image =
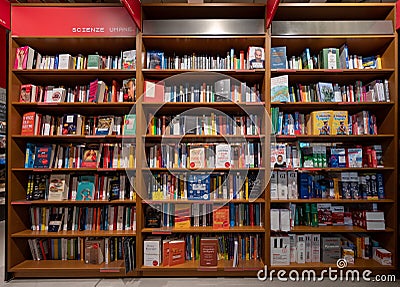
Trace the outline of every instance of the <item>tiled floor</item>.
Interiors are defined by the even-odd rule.
[[[271,287],[292,286],[296,283],[296,287],[313,287],[317,286],[330,287],[338,287],[338,283],[343,287],[361,287],[365,286],[384,287],[396,287],[400,286],[400,281],[388,283],[367,282],[363,281],[358,282],[332,281],[326,279],[322,282],[296,282],[290,281],[286,282],[282,282],[275,278],[271,281],[260,281],[256,278],[149,278],[105,279],[47,279],[13,280],[9,282],[4,282],[4,238],[5,233],[4,231],[5,225],[4,221],[0,223],[0,287],[6,287],[10,286],[21,287],[69,287],[73,286],[80,287],[154,287],[208,287],[262,287],[266,286]]]

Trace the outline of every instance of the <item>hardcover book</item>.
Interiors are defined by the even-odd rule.
[[[231,148],[230,144],[217,144],[215,147],[216,158],[216,162],[215,167],[218,168],[230,168],[231,164]]]
[[[95,130],[95,134],[98,135],[110,135],[112,132],[114,120],[114,117],[112,116],[99,116],[97,120],[97,125]]]
[[[144,80],[144,87],[143,102],[155,102],[162,103],[164,100],[164,84],[161,82],[152,81],[148,80]]]
[[[318,82],[317,85],[318,89],[317,92],[319,96],[319,101],[322,102],[333,102],[334,100],[334,91],[332,83]]]
[[[213,206],[213,228],[216,229],[229,229],[230,227],[229,207],[228,205],[222,205],[224,206],[218,205],[217,204]]]
[[[82,126],[82,119],[81,115],[75,114],[69,115],[67,114],[63,116],[62,123],[63,121],[62,128],[62,135],[79,135],[81,134]]]
[[[31,94],[33,86],[32,84],[24,84],[20,86],[20,94],[19,101],[22,102],[31,102]],[[34,96],[33,94],[32,96]]]
[[[85,242],[85,263],[90,264],[101,264],[104,260],[104,239],[87,239]]]
[[[65,214],[51,214],[49,218],[48,231],[49,232],[59,232],[61,229],[62,231],[63,215]]]
[[[332,111],[315,111],[310,114],[310,119],[308,125],[309,134],[314,135],[331,135],[332,133]],[[311,123],[311,126],[309,126],[309,123]]]
[[[22,46],[24,47],[20,47],[16,48],[16,56],[14,64],[14,69],[23,70],[25,70],[27,67],[28,52],[29,48],[28,46]]]
[[[210,175],[204,174],[196,174],[190,173],[188,176],[187,188],[188,190],[188,200],[210,200]]]
[[[126,51],[122,51],[122,69],[127,69],[131,70],[132,69],[136,69],[136,50],[128,50]]]
[[[22,120],[21,135],[34,135],[35,133],[35,121],[36,113],[34,112],[28,112],[23,115]]]
[[[124,116],[123,135],[135,135],[136,133],[136,115],[134,114],[128,114]]]
[[[190,222],[191,208],[191,204],[177,204],[175,207],[175,214],[174,227],[177,229],[181,229],[190,228]]]
[[[87,60],[87,69],[100,69],[101,61],[101,60],[100,56],[96,54],[97,55],[88,55]]]
[[[123,102],[131,102],[136,101],[136,79],[134,78],[130,78],[128,79],[124,79],[123,82]]]
[[[186,250],[185,245],[185,241],[183,240],[171,240],[169,243],[169,266],[173,266],[184,263],[185,261],[185,252]]]
[[[161,225],[161,206],[159,205],[155,205],[154,207],[150,205],[147,205],[144,209],[145,227],[148,228],[159,228]]]
[[[200,241],[200,266],[205,267],[213,267],[217,266],[218,262],[217,258],[218,252],[218,239],[216,238],[210,238],[206,237],[208,238],[201,238]]]
[[[88,176],[80,176],[77,188],[76,200],[79,201],[89,201],[94,199],[95,183],[95,177],[90,175],[86,175]]]
[[[348,122],[348,112],[346,111],[332,111],[332,134],[335,135],[347,135],[348,133],[348,128],[347,130]]]
[[[190,169],[197,169],[204,168],[205,166],[205,147],[203,146],[190,146],[189,159],[190,160],[189,165]]]
[[[89,145],[84,147],[83,152],[82,158],[81,167],[86,168],[97,168],[97,165],[99,161],[99,146],[95,145]]]
[[[147,68],[150,69],[163,69],[164,59],[164,53],[160,51],[147,51]]]
[[[52,151],[52,146],[50,145],[37,145],[36,147],[35,145],[34,157],[34,161],[33,168],[49,168],[51,163]]]
[[[250,69],[264,69],[265,67],[265,59],[264,48],[260,47],[250,46],[248,49],[248,59],[250,67]]]

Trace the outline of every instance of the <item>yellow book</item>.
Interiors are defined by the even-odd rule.
[[[189,228],[191,227],[190,222],[191,208],[191,204],[176,204],[175,207],[175,221],[174,225],[175,229],[184,229]]]
[[[311,134],[314,135],[331,135],[332,133],[332,112],[331,110],[328,110],[324,111],[315,111],[310,114],[311,126]]]
[[[332,111],[332,129],[331,134],[334,135],[347,135],[348,133],[348,126],[347,128],[348,122],[348,112],[346,111]]]
[[[248,177],[246,177],[245,180],[245,198],[243,199],[248,200],[249,198],[249,188]]]

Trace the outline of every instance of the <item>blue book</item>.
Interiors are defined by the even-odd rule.
[[[385,198],[384,181],[383,175],[382,173],[378,173],[377,172],[376,177],[378,196],[379,199],[383,199]]]
[[[300,185],[299,188],[299,198],[302,199],[308,199],[309,197],[309,178],[310,176],[306,173],[298,173]]]
[[[286,53],[286,46],[281,46],[283,47],[273,47],[271,48],[270,63],[270,68],[273,69],[285,69],[287,68],[286,65],[287,58]]]
[[[204,174],[189,174],[188,177],[188,200],[210,200],[210,175]]]
[[[34,162],[35,149],[35,145],[31,143],[27,143],[25,157],[25,163],[24,167],[27,168],[33,168]]]
[[[36,145],[35,147],[33,168],[50,168],[52,150],[52,146],[50,145]]]
[[[77,191],[76,200],[79,201],[88,201],[93,200],[95,186],[94,184],[95,180],[95,176],[81,176],[77,187]]]

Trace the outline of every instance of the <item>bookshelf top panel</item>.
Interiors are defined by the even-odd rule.
[[[384,20],[394,9],[394,3],[281,3],[278,8],[274,18],[274,20],[292,20],[290,21],[299,20],[305,20],[309,21],[316,20]]]
[[[266,14],[265,13],[266,5],[262,3],[203,3],[199,4],[177,3],[151,3],[147,4],[142,4],[143,19],[236,19],[234,18],[241,19],[249,18],[256,19],[264,19]]]

